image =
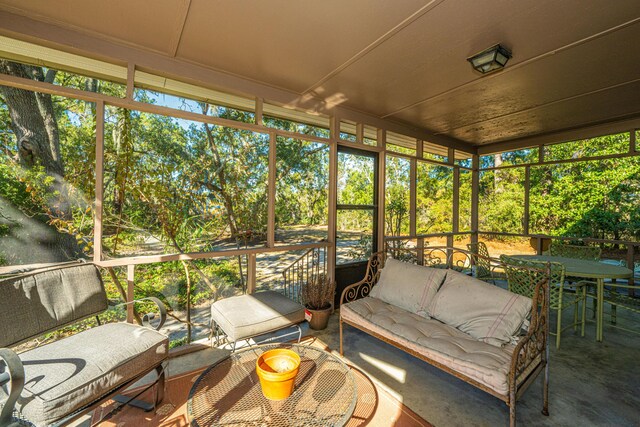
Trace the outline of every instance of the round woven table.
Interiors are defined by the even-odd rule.
[[[355,380],[349,367],[336,357],[325,351],[310,346],[291,344],[267,344],[235,352],[205,370],[196,381],[189,394],[187,411],[191,425],[203,427],[216,426],[342,426],[351,418],[357,401]],[[279,401],[270,401],[263,396],[258,377],[255,370],[257,358],[264,352],[276,348],[289,348],[300,355],[301,362],[293,393],[289,398]]]

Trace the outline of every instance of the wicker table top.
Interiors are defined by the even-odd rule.
[[[354,410],[357,398],[355,380],[350,370],[341,360],[327,352],[310,346],[291,344],[267,344],[236,352],[205,370],[196,381],[190,392],[187,411],[192,426],[343,426],[350,418]],[[255,370],[257,358],[265,351],[280,347],[289,348],[298,353],[301,359],[300,369],[296,378],[294,392],[290,397],[281,401],[270,401],[262,395],[261,387]]]

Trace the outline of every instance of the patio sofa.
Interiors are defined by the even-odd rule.
[[[343,324],[348,324],[399,348],[416,357],[504,401],[510,407],[510,425],[514,427],[516,420],[516,400],[534,380],[540,372],[544,371],[543,414],[548,416],[548,372],[547,359],[548,313],[549,301],[547,279],[540,270],[533,299],[521,296],[453,270],[433,268],[406,263],[390,258],[385,261],[383,253],[374,253],[369,261],[365,278],[359,282],[345,288],[341,295],[340,318],[340,353],[343,354]]]
[[[166,336],[149,327],[125,323],[108,323],[17,354],[10,348],[84,319],[98,315],[107,309],[108,301],[100,273],[95,265],[87,263],[74,263],[61,267],[25,274],[0,281],[0,426],[4,427],[20,420],[36,426],[64,425],[109,398],[143,407],[145,403],[114,395],[155,369],[158,374],[155,401],[144,408],[151,411],[162,399],[164,390],[164,376],[163,363],[168,357],[168,340]],[[156,327],[160,327],[166,318],[166,312],[162,303],[154,298],[147,298],[158,306],[160,315]],[[141,322],[148,326],[154,315],[144,315]]]

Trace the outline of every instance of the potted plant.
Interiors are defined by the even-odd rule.
[[[326,328],[332,309],[332,304],[334,299],[336,284],[330,281],[326,274],[319,274],[311,277],[301,288],[301,294],[302,300],[310,317],[308,319],[310,328],[314,330],[321,330]]]

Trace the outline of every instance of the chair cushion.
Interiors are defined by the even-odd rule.
[[[477,339],[496,346],[501,346],[512,341],[512,337],[516,336],[530,313],[532,302],[531,298],[516,294],[449,269],[444,283],[433,299],[428,309],[430,316],[458,329]]]
[[[421,266],[404,262],[389,258],[381,272],[378,283],[372,289],[369,295],[413,313],[428,317],[426,309],[446,277],[446,270]]]
[[[211,318],[224,332],[231,342],[252,337],[284,328],[303,322],[305,318],[304,306],[275,291],[265,291],[252,294],[236,296],[216,301],[211,307]]]
[[[112,323],[93,328],[44,346],[19,354],[25,369],[25,386],[16,406],[21,416],[36,425],[48,425],[108,394],[112,390],[132,379],[149,371],[163,362],[168,356],[168,340],[166,336],[152,329],[125,323]]]
[[[340,315],[345,320],[369,330],[455,371],[460,372],[503,395],[508,394],[508,373],[514,346],[497,347],[478,340],[455,328],[433,319],[426,319],[374,298],[367,297],[341,306]]]
[[[0,324],[3,328],[0,337],[0,347],[12,347],[51,331],[57,330],[67,325],[107,310],[108,303],[100,273],[95,265],[88,263],[70,265],[40,272],[31,273],[0,281]]]

